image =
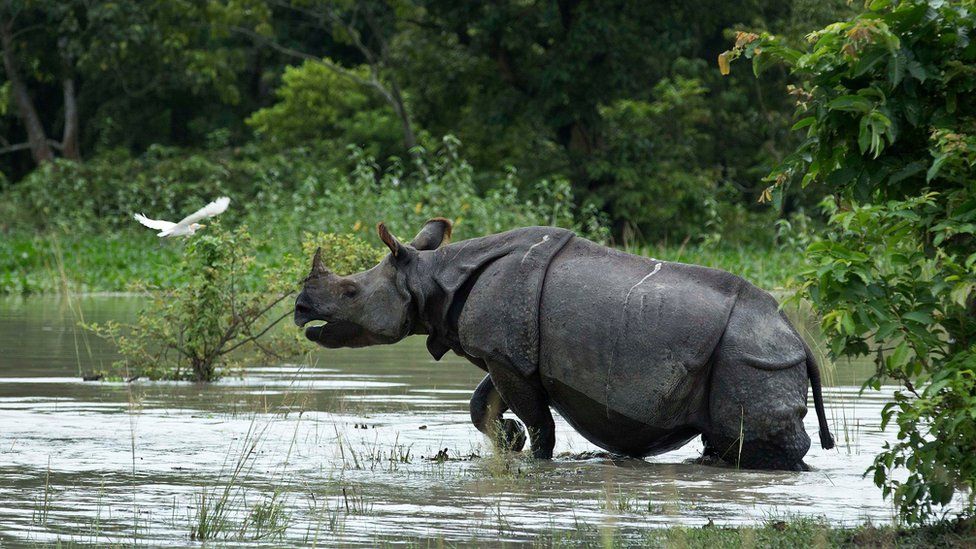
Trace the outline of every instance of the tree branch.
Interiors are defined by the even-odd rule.
[[[245,339],[225,350],[219,353],[221,355],[229,353],[247,343],[254,342],[266,333],[284,319],[293,314],[293,311],[287,311],[255,335],[250,335]]]
[[[352,71],[326,58],[315,56],[283,45],[267,37],[247,28],[236,26],[231,26],[232,31],[246,36],[283,54],[296,58],[315,62],[323,65],[340,75],[360,85],[373,88],[378,88],[372,81],[363,78],[357,75]]]
[[[30,143],[24,142],[0,148],[0,155],[14,152],[31,148],[30,147]]]
[[[9,145],[0,148],[0,155],[6,154],[22,150],[30,149],[32,145],[28,142],[24,142],[11,145]],[[62,150],[62,144],[59,142],[54,140],[48,139],[47,144],[56,150]],[[3,143],[9,143],[4,138]]]

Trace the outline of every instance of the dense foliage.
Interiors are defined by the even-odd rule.
[[[562,179],[525,182],[514,169],[502,174],[481,192],[475,188],[475,170],[461,157],[457,140],[448,136],[433,151],[420,150],[408,165],[393,157],[383,167],[375,158],[357,146],[343,152],[349,168],[331,167],[318,152],[296,147],[269,156],[253,147],[186,156],[173,149],[158,147],[136,158],[119,151],[116,155],[82,164],[60,161],[43,166],[3,196],[3,224],[12,229],[38,228],[71,231],[134,228],[130,215],[143,210],[164,219],[176,219],[200,206],[200,198],[226,194],[235,202],[227,216],[252,220],[255,227],[275,223],[275,232],[299,235],[302,229],[363,232],[380,220],[417,228],[430,216],[445,215],[456,218],[462,235],[473,235],[533,223],[573,226],[579,221],[582,232],[601,238],[595,211],[576,209],[568,183]]]
[[[617,237],[654,241],[696,239],[711,212],[739,219],[756,214],[762,176],[788,149],[788,101],[779,90],[790,77],[783,71],[768,74],[759,86],[742,70],[723,80],[709,67],[731,27],[764,27],[797,40],[807,28],[833,20],[848,8],[844,0],[704,2],[686,6],[669,2],[522,1],[468,4],[436,0],[148,1],[18,0],[0,6],[0,37],[8,37],[0,84],[0,190],[24,185],[32,168],[58,157],[105,166],[124,162],[143,184],[172,184],[179,190],[204,194],[225,177],[219,168],[202,187],[180,180],[185,169],[214,169],[200,159],[218,160],[241,147],[253,161],[290,171],[280,158],[300,147],[312,152],[321,169],[348,168],[346,146],[359,146],[386,166],[389,157],[412,158],[418,148],[435,149],[443,135],[457,135],[465,144],[478,192],[491,187],[514,166],[520,174],[518,191],[529,191],[539,180],[568,181],[578,208],[588,203],[608,216]],[[783,206],[789,211],[810,204],[799,190]],[[121,211],[124,206],[98,194],[99,207]],[[737,235],[746,240],[768,219],[763,217]],[[171,169],[152,170],[155,156],[171,158]],[[148,210],[161,204],[146,200],[133,206]],[[73,189],[50,186],[51,196]],[[71,183],[47,173],[44,181]],[[402,163],[404,173],[416,169],[410,161]]]
[[[476,189],[474,169],[459,154],[457,141],[449,137],[436,150],[418,152],[408,171],[399,160],[384,167],[360,148],[347,150],[349,169],[323,166],[321,154],[297,147],[270,156],[250,149],[220,151],[186,157],[162,147],[134,159],[122,153],[107,159],[78,163],[58,161],[42,167],[0,198],[0,227],[7,224],[8,234],[0,243],[0,293],[27,293],[56,290],[65,282],[59,279],[63,269],[71,290],[125,290],[135,283],[158,285],[181,279],[179,273],[163,267],[179,260],[179,242],[162,240],[130,219],[131,212],[144,211],[164,219],[177,219],[201,206],[207,197],[225,194],[232,198],[231,209],[220,217],[226,226],[249,225],[259,260],[273,263],[286,254],[297,254],[306,231],[354,234],[370,244],[375,238],[373,228],[380,219],[407,238],[431,217],[446,216],[454,219],[456,238],[468,238],[521,226],[543,224],[567,227],[597,240],[607,239],[605,224],[596,211],[576,209],[568,181],[560,180],[524,183],[515,171],[508,171],[483,192]]]
[[[188,242],[181,260],[171,268],[181,270],[180,283],[160,288],[152,288],[151,299],[134,324],[129,325],[111,321],[103,325],[88,326],[97,334],[113,342],[122,359],[113,365],[126,378],[145,376],[154,379],[214,381],[246,351],[257,351],[276,356],[275,344],[263,336],[288,313],[275,307],[294,293],[295,282],[254,263],[253,245],[244,227],[228,233],[215,224],[210,232]],[[261,271],[258,278],[248,277],[245,273],[255,269]]]
[[[277,103],[254,112],[246,121],[254,129],[257,137],[276,147],[295,147],[311,143],[339,157],[346,156],[345,147],[350,144],[365,148],[372,156],[386,158],[399,151],[400,137],[399,124],[392,110],[369,94],[353,81],[338,74],[321,63],[306,62],[299,66],[287,67],[281,78],[281,85],[276,92]],[[361,77],[365,77],[365,69],[349,69]]]
[[[971,38],[976,30],[973,1],[874,0],[863,14],[812,33],[810,48],[796,51],[771,35],[740,34],[735,48],[720,61],[743,55],[752,58],[757,73],[776,62],[785,63],[804,84],[795,90],[798,120],[793,127],[806,138],[771,177],[779,193],[793,181],[822,184],[833,195],[824,203],[830,217],[827,235],[807,248],[812,267],[806,272],[805,293],[823,316],[823,326],[835,355],[873,355],[878,373],[866,384],[876,388],[889,379],[903,385],[883,411],[883,424],[896,423],[899,440],[878,455],[872,468],[875,481],[896,503],[904,519],[914,524],[936,517],[939,509],[954,500],[962,505],[964,516],[976,513],[976,236],[976,44]]]

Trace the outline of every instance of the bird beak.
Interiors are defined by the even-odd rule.
[[[204,228],[207,226],[204,224],[198,224],[198,228]]]

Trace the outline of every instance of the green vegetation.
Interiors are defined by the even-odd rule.
[[[459,154],[457,141],[449,136],[436,150],[419,152],[408,172],[398,161],[384,168],[359,148],[348,151],[352,169],[322,168],[321,158],[301,148],[269,157],[227,151],[184,158],[162,148],[137,159],[124,157],[77,164],[60,161],[42,167],[3,197],[11,230],[0,243],[0,293],[56,292],[62,284],[59,262],[63,265],[69,288],[75,291],[128,291],[146,286],[163,287],[186,282],[178,264],[184,242],[160,239],[131,219],[130,212],[147,211],[160,218],[177,219],[201,206],[209,197],[226,194],[234,198],[229,211],[220,217],[225,226],[247,225],[254,240],[254,254],[260,264],[279,265],[285,256],[299,254],[305,232],[352,234],[369,243],[375,243],[374,223],[382,219],[403,236],[411,236],[428,218],[445,215],[455,220],[455,238],[462,239],[526,225],[542,224],[567,226],[600,241],[608,237],[600,217],[594,210],[579,211],[566,180],[542,180],[529,187],[513,170],[482,192],[476,191],[474,170]]]
[[[937,517],[954,498],[963,504],[962,517],[976,514],[976,245],[976,101],[972,100],[976,83],[976,45],[969,39],[976,28],[972,2],[874,1],[865,13],[812,34],[809,50],[794,50],[773,36],[741,35],[729,57],[750,56],[757,73],[775,62],[784,63],[800,80],[796,129],[806,138],[770,177],[779,192],[798,179],[804,186],[817,181],[833,194],[824,204],[829,216],[827,235],[807,248],[810,266],[804,273],[803,293],[819,312],[834,355],[841,356],[873,355],[877,372],[865,385],[878,389],[883,381],[894,380],[903,385],[883,411],[883,424],[897,423],[899,443],[886,447],[872,465],[875,483],[894,500],[904,520],[918,525]],[[907,479],[897,474],[904,467]]]
[[[286,254],[269,262],[255,261],[255,243],[245,227],[226,232],[218,223],[212,223],[207,233],[190,240],[183,250],[183,256],[174,258],[170,285],[141,288],[150,298],[134,324],[126,324],[110,321],[103,325],[89,324],[84,327],[113,342],[122,359],[113,364],[114,371],[100,373],[127,379],[144,376],[153,379],[213,381],[236,367],[261,358],[279,359],[301,355],[302,349],[295,341],[272,330],[277,324],[292,314],[290,299],[295,295],[307,266],[306,258],[318,247],[336,272],[344,274],[371,268],[385,255],[383,251],[352,236],[321,233],[305,235],[301,256]]]
[[[332,170],[352,171],[347,146],[362,148],[384,168],[397,164],[405,174],[421,169],[412,162],[453,134],[465,143],[476,192],[494,189],[516,169],[519,198],[530,198],[540,181],[565,182],[572,190],[574,208],[601,210],[618,238],[647,242],[697,240],[711,209],[725,216],[758,215],[755,229],[769,224],[773,215],[757,204],[763,174],[789,150],[789,97],[781,92],[790,77],[784,72],[768,74],[758,86],[745,70],[723,79],[710,65],[731,28],[766,28],[798,42],[808,30],[850,12],[846,0],[812,0],[700,3],[690,7],[656,3],[508,1],[467,6],[440,0],[334,0],[201,2],[42,0],[6,3],[0,9],[3,62],[0,85],[0,232],[48,226],[48,220],[7,206],[15,199],[3,193],[27,185],[41,210],[95,209],[102,220],[144,210],[160,215],[186,211],[179,202],[201,200],[220,188],[239,204],[251,196],[284,194],[305,181],[311,163],[321,177]],[[798,189],[783,206],[784,213],[810,207],[813,203]],[[763,241],[762,230],[744,230],[732,236],[743,242]]]
[[[136,324],[125,325],[112,321],[105,324],[87,326],[97,334],[112,341],[123,358],[114,365],[127,378],[146,376],[152,379],[212,381],[236,362],[231,359],[252,350],[277,357],[285,353],[273,338],[261,338],[289,313],[278,306],[295,292],[295,273],[284,273],[254,262],[252,241],[244,227],[226,233],[215,223],[208,234],[192,239],[186,246],[184,255],[176,264],[180,272],[179,283],[169,287],[149,289],[151,300],[140,314]]]
[[[254,129],[256,136],[273,147],[299,147],[312,142],[324,151],[337,151],[336,160],[341,160],[349,143],[363,143],[371,155],[386,158],[397,152],[400,139],[400,127],[390,110],[383,108],[382,102],[362,89],[354,80],[340,75],[322,63],[307,61],[300,66],[286,67],[282,75],[280,88],[276,91],[277,101],[274,105],[258,110],[247,119],[247,124]],[[367,68],[359,67],[349,71],[357,78],[368,78]]]
[[[14,232],[0,247],[0,294],[60,293],[64,281],[72,292],[137,292],[147,288],[172,286],[184,281],[179,263],[185,244],[180,242],[160,242],[152,231],[124,230],[118,234],[93,236],[89,235],[48,236]],[[655,246],[633,246],[625,248],[632,253],[668,260],[708,266],[736,273],[763,288],[771,290],[789,288],[805,260],[789,246],[769,248],[752,245],[711,247],[694,244],[663,243]],[[251,239],[256,241],[254,255],[257,262],[264,264],[279,261],[286,253],[298,254],[299,246],[290,242],[268,241],[258,235],[267,231],[260,229],[250,229]],[[339,233],[367,245],[375,239],[370,226],[363,224],[364,229],[355,236],[345,233]],[[402,225],[401,236],[409,237],[418,225]],[[59,256],[63,265],[65,281],[59,269]],[[242,275],[248,279],[252,273],[247,272]],[[303,237],[297,236],[294,241],[301,242]]]
[[[967,547],[976,541],[976,533],[969,524],[946,525],[908,530],[895,527],[866,525],[851,528],[833,527],[820,520],[795,517],[781,519],[769,519],[764,524],[753,527],[719,527],[710,523],[700,528],[677,527],[647,530],[636,536],[625,536],[610,528],[581,523],[573,530],[551,532],[540,537],[534,545],[538,547],[672,547],[713,549],[823,547]]]

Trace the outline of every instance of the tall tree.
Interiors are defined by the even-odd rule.
[[[203,93],[214,96],[215,101],[237,101],[237,75],[242,66],[240,46],[213,38],[206,3],[189,0],[125,0],[111,1],[85,0],[32,0],[6,2],[0,6],[0,44],[3,48],[4,73],[16,106],[16,113],[28,137],[25,144],[4,143],[1,152],[12,152],[29,148],[35,163],[51,161],[57,151],[66,158],[80,161],[86,129],[85,124],[105,110],[140,97],[154,99],[171,108],[182,95]],[[58,142],[48,137],[59,130],[62,137]],[[127,116],[139,116],[139,109],[130,108]]]
[[[670,2],[596,1],[576,0],[461,3],[444,0],[422,0],[424,19],[415,22],[417,40],[437,45],[413,49],[425,54],[408,68],[409,90],[426,90],[413,102],[430,131],[444,131],[461,121],[461,139],[479,149],[497,150],[500,136],[512,143],[502,154],[514,155],[518,165],[570,175],[580,195],[604,208],[621,225],[638,225],[647,238],[663,238],[679,218],[655,216],[656,211],[631,204],[635,198],[681,202],[686,195],[702,213],[701,193],[713,194],[716,183],[728,179],[733,192],[753,200],[761,190],[758,182],[769,166],[768,156],[776,153],[777,138],[786,134],[788,106],[781,91],[786,75],[782,70],[769,95],[749,79],[722,82],[710,64],[723,48],[726,30],[737,25],[786,27],[797,15],[793,9],[810,2],[708,2],[691,5]],[[682,109],[683,100],[669,95],[675,90],[708,98],[713,109]],[[636,134],[619,125],[640,123],[614,115],[623,111],[644,115],[646,124],[664,124]],[[699,191],[667,196],[675,180],[690,174],[683,186],[711,185]],[[424,89],[425,82],[451,71],[461,71],[446,85]],[[690,117],[669,122],[669,108],[677,108]],[[668,137],[679,123],[684,131],[673,144]],[[843,0],[824,3],[818,10],[832,9]],[[621,106],[619,101],[639,101],[646,105]],[[685,81],[687,85],[669,86],[666,82]],[[681,141],[695,133],[694,142]]]
[[[224,12],[227,23],[233,31],[244,35],[289,57],[319,64],[381,97],[393,110],[401,124],[404,150],[411,151],[418,145],[414,121],[399,80],[399,58],[394,50],[393,44],[399,31],[400,19],[417,9],[408,2],[364,0],[309,0],[264,2],[254,0],[241,4],[229,5]],[[301,47],[288,46],[274,31],[273,20],[300,13],[303,26],[330,37],[335,44],[351,47],[358,54],[357,65],[368,67],[366,74],[331,58]]]
[[[26,148],[30,149],[33,160],[38,164],[54,159],[54,154],[38,112],[23,76],[16,40],[31,26],[17,26],[18,22],[27,19],[20,4],[5,3],[0,12],[0,45],[3,49],[2,57],[5,73],[16,105],[18,118],[22,121],[27,134],[27,142],[20,144],[5,143],[0,152],[12,152]]]
[[[897,423],[897,441],[886,443],[869,470],[885,497],[891,497],[905,522],[922,524],[954,514],[971,521],[976,514],[976,247],[976,75],[976,48],[970,38],[976,31],[971,2],[903,1],[871,1],[862,13],[809,34],[813,40],[798,50],[774,35],[743,33],[722,59],[751,58],[755,73],[783,64],[800,79],[794,128],[803,141],[769,176],[771,195],[790,185],[820,182],[829,197],[823,202],[831,217],[821,237],[807,248],[809,268],[801,273],[802,293],[822,316],[822,326],[835,356],[872,358],[877,371],[863,386],[879,390],[883,384],[900,383],[882,410],[881,427]]]

